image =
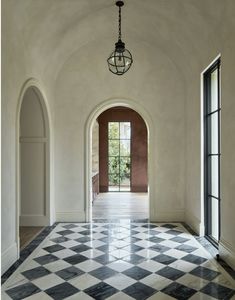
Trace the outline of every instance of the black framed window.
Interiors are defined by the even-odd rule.
[[[108,165],[109,187],[109,191],[114,191],[118,192],[123,191],[130,191],[131,187],[130,181],[131,165],[131,122],[108,122]]]
[[[220,203],[221,199],[220,194],[220,157],[221,159],[220,134],[221,105],[220,96],[220,58],[204,73],[204,111],[205,113],[204,118],[205,156],[204,164],[205,174],[204,190],[205,192],[204,198],[205,202],[205,233],[208,239],[215,245],[217,245],[220,237]]]

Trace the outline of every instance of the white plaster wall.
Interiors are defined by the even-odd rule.
[[[81,220],[85,218],[84,175],[84,143],[85,125],[89,115],[96,105],[110,98],[125,99],[132,99],[144,107],[153,121],[154,127],[153,137],[156,146],[153,155],[155,159],[154,172],[156,174],[153,189],[153,200],[156,211],[153,220],[183,220],[184,214],[184,159],[185,155],[184,148],[184,114],[184,89],[180,74],[176,67],[168,57],[159,51],[156,60],[152,62],[151,58],[157,50],[149,47],[138,49],[138,44],[133,41],[129,41],[135,51],[135,60],[132,69],[122,77],[117,77],[107,71],[107,66],[103,56],[105,49],[109,49],[109,44],[105,41],[97,46],[94,54],[93,45],[84,47],[75,53],[64,65],[58,77],[56,88],[55,119],[55,168],[56,212],[65,217],[73,213],[73,217]],[[144,56],[144,60],[140,59]],[[73,212],[77,212],[77,216]]]
[[[95,121],[95,122],[92,129],[92,173],[96,173],[99,172],[99,125],[97,121]]]
[[[23,84],[30,78],[36,78],[45,97],[50,118],[51,132],[51,202],[56,190],[55,205],[58,220],[85,220],[84,207],[84,137],[85,123],[91,111],[103,101],[111,98],[130,99],[145,107],[154,124],[155,158],[153,166],[156,176],[156,181],[154,186],[155,208],[166,219],[183,219],[186,210],[186,220],[197,229],[202,219],[200,192],[200,73],[218,53],[222,53],[222,152],[224,151],[222,163],[222,197],[224,202],[222,209],[222,237],[226,242],[226,249],[234,249],[234,221],[233,213],[234,177],[235,167],[233,157],[234,137],[228,134],[234,126],[234,93],[233,89],[234,49],[234,0],[228,0],[156,0],[132,0],[126,1],[123,17],[123,25],[124,39],[134,58],[134,64],[126,75],[118,78],[107,71],[106,60],[116,40],[116,22],[117,12],[113,3],[108,0],[20,0],[2,0],[2,7],[2,177],[2,273],[17,257],[17,248],[16,165],[17,107]]]

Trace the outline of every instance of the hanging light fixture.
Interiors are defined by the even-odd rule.
[[[118,40],[116,44],[115,42],[115,49],[111,54],[107,60],[109,69],[111,72],[117,75],[122,75],[129,70],[130,67],[133,61],[131,53],[125,48],[125,44],[121,39],[121,8],[124,4],[124,2],[122,1],[116,1],[116,5],[118,6],[119,10],[119,21],[118,19],[119,25],[119,31]]]

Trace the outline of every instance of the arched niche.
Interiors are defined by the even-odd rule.
[[[41,93],[38,88],[34,86],[30,86],[24,91],[20,105],[18,123],[19,141],[18,166],[18,183],[19,187],[18,192],[18,200],[19,226],[45,226],[50,224],[50,142],[49,121],[46,106]]]

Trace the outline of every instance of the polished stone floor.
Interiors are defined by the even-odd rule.
[[[95,299],[125,300],[130,299],[142,300],[147,299],[165,300],[176,299],[210,300],[217,299],[235,299],[235,282],[213,258],[181,224],[140,223],[123,220],[118,223],[62,223],[58,224],[46,238],[16,270],[5,282],[2,287],[2,299],[33,299],[37,300],[58,299],[80,300]]]

